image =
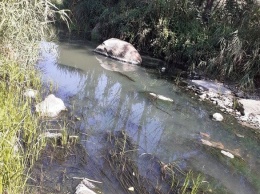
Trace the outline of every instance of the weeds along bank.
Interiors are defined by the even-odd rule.
[[[26,181],[29,177],[30,173],[30,168],[34,163],[44,143],[37,135],[38,127],[37,123],[39,118],[31,112],[31,100],[24,97],[23,94],[26,89],[31,88],[39,90],[41,86],[40,79],[34,67],[39,55],[39,50],[38,46],[40,41],[49,39],[52,35],[53,31],[50,25],[54,20],[55,16],[61,12],[46,0],[37,0],[33,1],[21,0],[4,0],[0,2],[0,194],[3,193],[7,194],[26,193]]]
[[[187,0],[135,0],[131,1],[123,0],[55,0],[62,7],[71,9],[74,25],[71,29],[87,38],[95,39],[99,41],[112,37],[116,37],[131,42],[142,52],[166,60],[170,67],[178,67],[184,69],[191,69],[198,67],[203,71],[223,80],[230,80],[239,82],[239,86],[246,88],[254,86],[260,87],[259,48],[260,33],[258,33],[260,17],[259,6],[256,1],[252,0]]]

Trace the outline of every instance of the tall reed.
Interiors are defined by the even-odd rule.
[[[66,10],[60,10],[53,4],[47,0],[36,0],[32,1],[24,0],[5,0],[0,2],[0,42],[1,46],[0,49],[0,53],[6,57],[11,60],[17,61],[21,65],[25,66],[34,64],[38,58],[39,54],[39,41],[50,40],[55,34],[54,28],[50,24],[54,23],[57,17],[60,17],[68,23],[69,19]]]

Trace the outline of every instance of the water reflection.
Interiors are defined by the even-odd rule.
[[[179,92],[178,88],[164,80],[155,80],[143,69],[137,66],[120,66],[121,62],[115,62],[111,63],[111,60],[101,56],[94,55],[91,51],[91,47],[82,46],[78,47],[66,43],[60,45],[60,56],[58,64],[53,61],[44,61],[40,62],[40,67],[44,70],[43,81],[51,80],[58,85],[57,95],[66,100],[68,106],[77,114],[83,116],[81,127],[82,133],[87,134],[81,137],[82,142],[96,168],[93,172],[93,165],[88,165],[83,168],[105,182],[109,182],[111,178],[103,165],[102,159],[102,150],[104,145],[104,141],[101,137],[103,133],[124,130],[133,140],[138,145],[139,155],[150,153],[159,158],[166,163],[170,163],[174,161],[180,161],[180,165],[184,167],[189,166],[213,177],[226,187],[230,191],[234,193],[252,193],[250,185],[241,174],[231,174],[231,170],[227,166],[222,164],[213,156],[205,151],[197,142],[196,135],[200,132],[205,132],[211,135],[215,141],[220,141],[230,149],[239,147],[242,153],[244,151],[256,156],[260,148],[254,147],[248,150],[244,142],[237,142],[234,137],[227,128],[238,127],[210,121],[209,115],[211,110],[198,102],[193,100],[185,94]],[[173,98],[175,102],[164,102],[151,98],[147,94],[151,91],[169,97]],[[130,81],[120,74],[114,71],[120,71],[135,81]],[[115,187],[108,183],[103,187],[107,187],[106,191],[113,193],[110,187]],[[102,173],[106,173],[106,177],[102,177]]]

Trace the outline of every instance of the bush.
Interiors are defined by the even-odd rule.
[[[99,22],[102,40],[115,37],[128,41],[134,44],[141,52],[166,60],[170,68],[177,67],[187,70],[199,67],[203,72],[215,75],[220,79],[225,80],[229,80],[238,82],[240,87],[253,88],[255,79],[259,77],[259,48],[258,44],[259,36],[257,32],[260,20],[259,7],[253,0],[245,0],[241,1],[233,0],[218,1],[202,0],[145,0],[139,1],[135,0],[131,1],[122,0],[106,1],[97,0],[93,2],[86,0],[80,0],[74,5],[70,4],[69,8],[73,11],[78,28],[88,29],[89,33]]]

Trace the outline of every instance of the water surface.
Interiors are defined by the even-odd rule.
[[[59,57],[58,61],[48,58],[43,59],[39,64],[43,77],[43,81],[47,84],[51,80],[57,88],[55,94],[64,100],[68,108],[81,117],[80,126],[79,124],[81,149],[88,159],[84,162],[80,159],[68,160],[64,159],[59,165],[50,165],[48,169],[57,177],[65,168],[68,177],[86,177],[104,182],[101,187],[104,193],[125,193],[107,169],[104,163],[104,155],[102,151],[106,145],[102,134],[124,130],[138,147],[138,153],[137,160],[146,154],[150,154],[158,158],[166,164],[175,162],[183,169],[190,168],[206,175],[214,180],[215,188],[222,188],[226,193],[247,194],[260,192],[254,184],[260,176],[259,140],[247,129],[237,124],[233,118],[225,115],[225,122],[213,122],[209,116],[216,111],[211,105],[207,105],[158,75],[155,70],[148,70],[138,66],[124,64],[93,53],[94,47],[89,43],[77,43],[61,42],[59,46]],[[222,143],[226,149],[238,150],[246,164],[239,169],[233,167],[231,159],[211,152],[200,145],[198,138],[200,131],[209,134],[212,141]],[[171,98],[173,102],[163,102],[150,97],[148,92],[153,92]],[[72,192],[78,180],[74,180],[70,185],[63,186],[62,191]],[[138,168],[143,169],[145,164],[140,164]],[[239,137],[235,134],[243,134],[244,138]]]

